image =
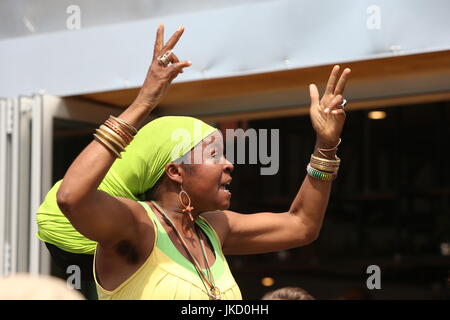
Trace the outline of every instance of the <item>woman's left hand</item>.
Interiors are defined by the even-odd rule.
[[[318,141],[327,146],[334,146],[338,143],[344,124],[346,118],[346,114],[342,106],[343,98],[342,94],[343,94],[351,70],[347,68],[343,71],[338,81],[337,82],[340,67],[336,65],[333,69],[328,80],[325,92],[321,100],[320,98],[318,90],[315,84],[311,84],[309,88],[311,100],[310,116],[312,123],[312,125],[316,133]]]

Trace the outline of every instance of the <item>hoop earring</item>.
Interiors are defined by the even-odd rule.
[[[182,211],[183,213],[187,212],[192,223],[193,222],[194,222],[193,216],[192,216],[191,212],[194,208],[191,205],[191,200],[187,192],[183,189],[182,184],[181,186],[181,190],[179,194],[179,199],[183,207],[184,207]],[[183,201],[182,197],[183,193],[188,199],[188,204],[186,205]]]

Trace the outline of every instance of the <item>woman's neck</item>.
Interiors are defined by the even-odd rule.
[[[179,202],[178,198],[175,199],[168,199],[152,200],[157,204],[162,210],[169,218],[175,225],[176,228],[181,232],[186,235],[191,236],[193,231],[195,233],[194,227],[195,223],[195,219],[200,215],[194,208],[191,212],[192,217],[194,220],[193,222],[187,212],[182,212],[183,208],[178,204]]]

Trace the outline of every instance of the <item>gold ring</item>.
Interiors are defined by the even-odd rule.
[[[171,63],[170,57],[173,51],[169,50],[162,55],[157,58],[160,64],[166,67]]]

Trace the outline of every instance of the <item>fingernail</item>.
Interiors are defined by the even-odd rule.
[[[323,112],[328,113],[329,112],[329,108],[327,108],[323,110],[325,111]]]

